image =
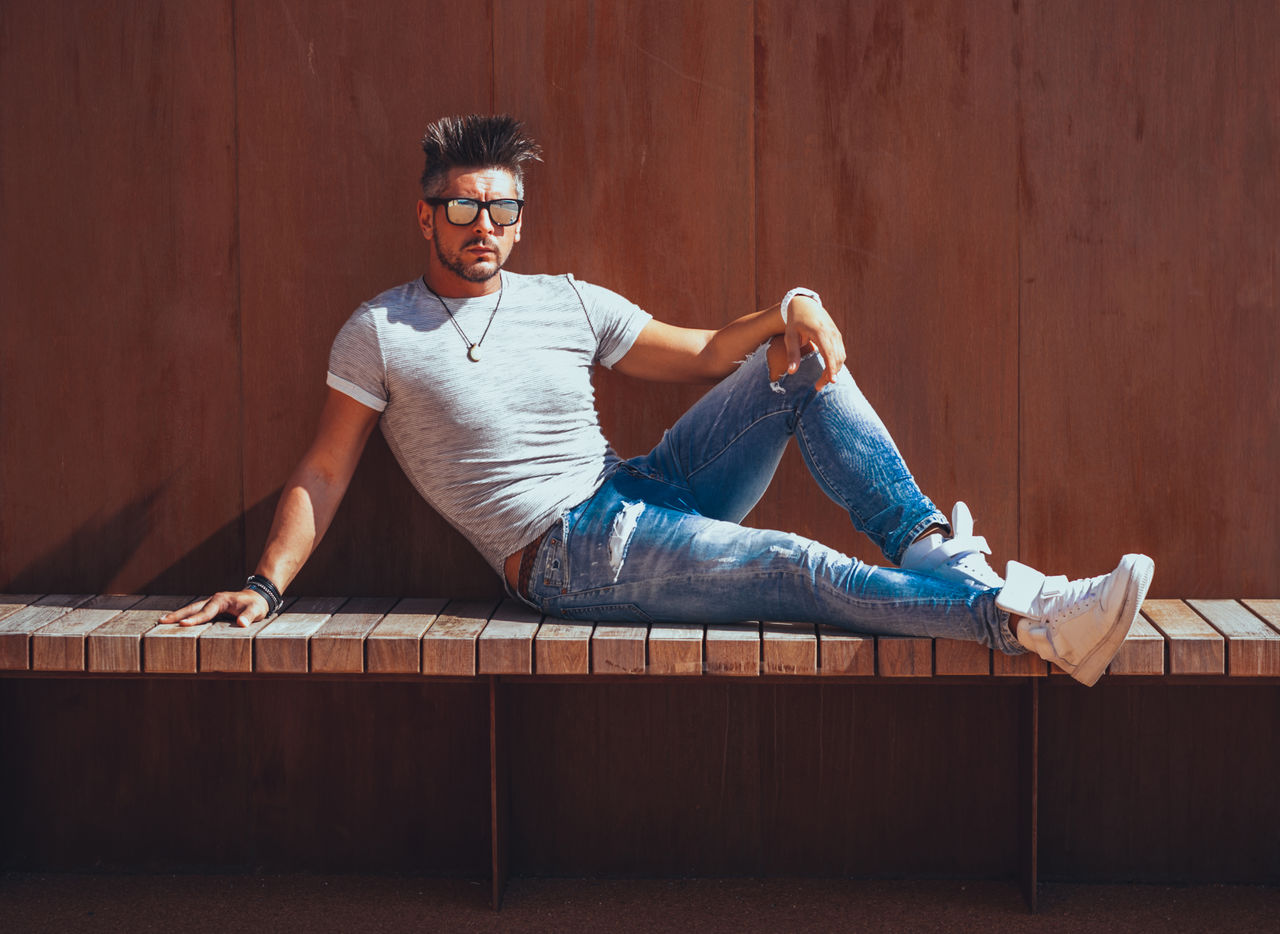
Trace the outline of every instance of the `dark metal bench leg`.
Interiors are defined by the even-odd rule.
[[[491,827],[492,906],[495,911],[500,910],[508,873],[507,832],[509,813],[508,765],[505,732],[504,693],[497,677],[492,675],[489,679],[490,741],[490,803]]]
[[[1020,879],[1029,910],[1034,913],[1037,909],[1038,869],[1038,804],[1039,678],[1029,678],[1022,692],[1019,721],[1019,831]]]

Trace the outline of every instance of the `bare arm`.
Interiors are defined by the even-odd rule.
[[[369,436],[378,419],[379,413],[330,388],[315,438],[283,489],[264,551],[255,572],[270,579],[282,592],[287,588],[324,535],[344,495]],[[244,590],[236,592],[222,592],[161,617],[159,622],[192,625],[208,622],[220,614],[234,615],[237,625],[246,626],[265,617],[268,607],[266,600],[255,592]]]
[[[784,326],[778,305],[738,318],[718,330],[682,328],[654,320],[647,325],[628,352],[615,366],[618,371],[637,378],[681,382],[713,381],[723,377],[762,343],[779,334],[785,334],[788,373],[795,370],[806,347],[817,347],[826,362],[826,369],[816,385],[820,389],[836,377],[845,360],[843,340],[838,328],[823,307],[806,296],[796,296],[789,307],[788,320]]]

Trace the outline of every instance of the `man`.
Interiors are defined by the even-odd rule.
[[[604,621],[784,619],[828,623],[871,634],[940,636],[974,640],[1011,654],[1034,651],[1088,685],[1095,682],[1120,647],[1147,591],[1154,565],[1143,555],[1127,555],[1112,574],[1068,583],[1011,561],[1004,581],[989,567],[965,504],[956,504],[950,523],[920,491],[880,420],[847,372],[841,333],[813,291],[793,289],[779,305],[740,318],[715,331],[667,326],[610,291],[563,276],[526,276],[501,271],[521,232],[524,163],[539,158],[539,149],[510,117],[471,116],[438,120],[425,134],[419,225],[428,246],[424,275],[359,307],[338,334],[329,357],[328,394],[316,437],[284,489],[264,553],[244,590],[217,594],[161,618],[191,626],[228,613],[243,627],[280,609],[281,595],[326,531],[374,425],[380,422],[393,453],[417,490],[479,549],[515,596],[548,615]],[[822,491],[838,503],[898,568],[872,567],[800,536],[738,525],[763,493],[792,436]],[[611,451],[598,425],[590,376],[596,362],[643,380],[719,381],[646,455],[623,462]]]

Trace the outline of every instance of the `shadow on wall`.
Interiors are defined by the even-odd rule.
[[[473,547],[419,497],[404,477],[380,437],[373,438],[329,531],[290,589],[294,594],[432,596],[484,599],[503,597],[502,582]],[[192,547],[174,540],[174,507],[165,483],[114,510],[100,512],[82,522],[65,540],[33,559],[14,574],[0,578],[0,593],[87,593],[130,592],[156,594],[201,595],[240,584],[256,562],[268,534],[281,489],[274,490]]]
[[[115,510],[99,512],[79,524],[67,538],[0,582],[0,589],[15,593],[81,593],[126,592],[182,594],[195,593],[211,581],[239,573],[246,517],[238,516],[157,573],[133,571],[131,567],[146,568],[149,556],[165,546],[156,536],[168,484],[164,483]]]

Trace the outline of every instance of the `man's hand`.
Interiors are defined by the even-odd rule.
[[[806,349],[812,347],[820,352],[825,363],[825,371],[815,384],[815,389],[820,390],[833,381],[844,365],[846,354],[842,336],[838,328],[823,306],[808,296],[798,295],[791,300],[787,310],[786,328],[784,337],[788,363],[786,373],[795,373]]]
[[[233,616],[236,625],[243,628],[266,617],[269,609],[266,599],[256,592],[244,590],[237,592],[220,592],[206,599],[198,600],[180,609],[161,616],[158,621],[163,624],[176,623],[183,626],[193,626],[209,622],[221,615]]]

